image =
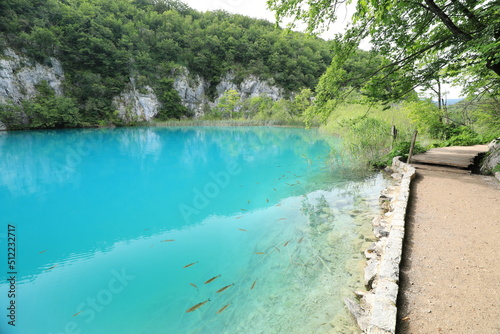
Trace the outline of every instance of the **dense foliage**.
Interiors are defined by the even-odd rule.
[[[467,82],[475,88],[483,86],[498,93],[500,86],[500,6],[498,1],[488,0],[467,1],[459,0],[404,0],[400,1],[388,0],[359,0],[353,15],[353,25],[338,39],[343,42],[344,52],[352,53],[352,45],[357,45],[362,38],[369,36],[374,48],[386,57],[389,62],[380,66],[370,77],[377,80],[382,85],[390,83],[398,94],[393,95],[397,98],[418,85],[428,85],[433,81],[445,78],[460,78],[462,86]],[[280,0],[268,0],[270,7],[276,10],[279,18],[290,16],[307,22],[311,31],[328,25],[335,20],[339,7],[344,5],[346,1]],[[380,77],[381,71],[386,73]],[[395,79],[394,74],[400,74]]]
[[[412,133],[417,128],[420,133],[419,138],[430,146],[457,145],[468,145],[487,142],[500,134],[500,7],[498,1],[486,0],[471,1],[457,0],[359,0],[356,4],[351,25],[334,41],[334,55],[330,66],[321,78],[317,87],[315,104],[307,112],[308,119],[319,119],[326,123],[323,129],[343,136],[346,150],[368,164],[385,164],[393,154],[405,154]],[[278,19],[291,18],[308,23],[309,32],[320,31],[335,22],[340,8],[350,2],[337,0],[329,1],[301,0],[268,0],[269,7],[276,11]],[[441,84],[451,82],[459,84],[470,97],[453,108],[448,108],[442,103]],[[438,104],[419,98],[414,91],[418,86],[435,91]],[[370,38],[373,51],[365,52],[358,49],[359,42],[366,37]],[[399,137],[393,137],[390,129],[394,126],[399,130]]]
[[[331,48],[328,42],[299,33],[286,33],[269,22],[220,11],[201,13],[178,1],[164,0],[1,0],[0,5],[0,48],[13,47],[42,63],[47,63],[50,56],[61,60],[66,75],[65,94],[78,108],[79,121],[88,124],[118,122],[112,103],[112,98],[120,93],[130,81],[130,77],[134,76],[138,87],[149,85],[154,89],[164,106],[160,114],[160,118],[178,117],[190,114],[180,104],[170,80],[177,67],[184,66],[210,83],[210,93],[214,98],[215,88],[225,73],[232,70],[240,82],[251,73],[284,88],[287,93],[296,92],[305,87],[313,89],[331,60]]]

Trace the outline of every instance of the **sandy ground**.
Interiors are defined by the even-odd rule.
[[[457,173],[451,168],[432,168],[427,170],[417,169],[417,177],[412,183],[403,258],[401,266],[401,286],[398,301],[398,334],[414,333],[419,334],[433,333],[500,334],[500,183],[493,177]]]

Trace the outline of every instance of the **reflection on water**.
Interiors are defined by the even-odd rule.
[[[363,232],[377,208],[377,196],[386,183],[380,176],[357,180],[347,180],[331,172],[325,164],[331,148],[318,132],[299,129],[262,128],[208,128],[187,127],[21,132],[0,136],[0,209],[3,213],[2,222],[16,224],[19,237],[18,315],[21,320],[14,331],[1,322],[0,331],[10,333],[58,333],[70,331],[86,333],[320,333],[349,328],[353,325],[345,313],[341,298],[358,287],[362,270],[361,250],[367,242]],[[6,294],[7,285],[0,282],[0,295]]]

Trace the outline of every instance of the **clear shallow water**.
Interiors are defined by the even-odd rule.
[[[314,130],[279,128],[208,128],[185,127],[20,132],[0,134],[0,202],[3,254],[7,254],[5,243],[8,223],[16,226],[17,246],[16,328],[6,324],[7,304],[1,306],[0,333],[318,333],[332,331],[331,324],[343,311],[342,297],[357,286],[362,267],[360,251],[365,242],[358,232],[368,225],[376,209],[377,197],[386,184],[380,176],[349,180],[330,170],[327,164],[331,147],[339,143],[334,139],[327,139]],[[7,296],[10,286],[3,280],[0,284],[0,296]],[[191,312],[185,311],[205,301],[199,308]]]

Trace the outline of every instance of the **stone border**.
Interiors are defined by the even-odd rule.
[[[398,184],[383,191],[380,198],[382,207],[386,212],[382,217],[377,217],[373,220],[374,232],[378,240],[365,251],[367,262],[364,275],[367,292],[355,292],[360,302],[354,301],[348,298],[344,299],[345,304],[355,318],[363,334],[395,334],[397,310],[396,304],[399,288],[399,267],[402,255],[403,241],[405,233],[405,219],[410,191],[410,184],[415,175],[416,171],[414,167],[400,161],[400,157],[395,157],[391,168],[387,169],[393,172],[392,177],[396,179]]]

